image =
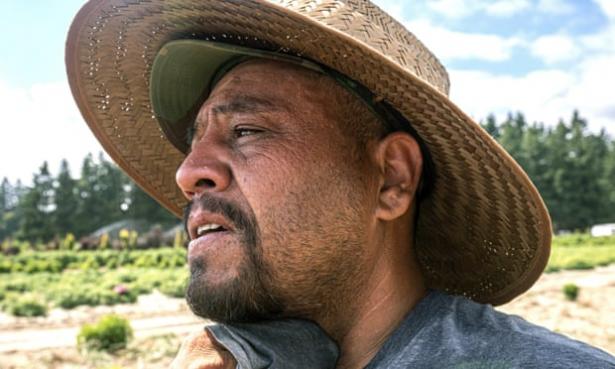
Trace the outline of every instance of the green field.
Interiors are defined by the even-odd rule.
[[[183,297],[187,282],[188,272],[185,262],[186,257],[185,250],[180,247],[138,251],[60,251],[26,252],[17,255],[0,257],[0,308],[15,316],[35,316],[46,315],[49,309],[56,307],[70,309],[80,306],[114,305],[120,303],[134,303],[139,295],[151,293],[155,289],[170,297]]]
[[[47,310],[54,307],[70,309],[80,306],[114,305],[120,303],[134,303],[139,295],[151,293],[155,289],[170,297],[183,297],[187,281],[188,273],[186,268],[180,267],[166,269],[150,268],[123,268],[113,270],[67,270],[61,273],[54,273],[44,272],[31,274],[20,272],[7,275],[0,282],[0,305],[2,309],[14,315],[21,316],[32,316],[45,315]]]
[[[68,309],[84,305],[93,306],[135,302],[139,295],[149,293],[156,289],[167,295],[175,297],[183,297],[188,275],[186,264],[186,251],[182,248],[162,248],[149,250],[51,251],[26,251],[12,256],[0,256],[0,308],[13,315],[24,316],[45,315],[49,309],[56,307]],[[554,237],[551,256],[545,272],[553,272],[563,270],[588,269],[615,263],[615,236],[594,238],[583,233]]]
[[[561,270],[572,270],[591,269],[598,266],[603,266],[615,263],[615,236],[605,237],[592,237],[586,234],[574,234],[554,237],[552,247],[551,255],[545,272],[553,272]]]

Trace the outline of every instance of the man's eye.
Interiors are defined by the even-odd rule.
[[[262,132],[262,130],[246,127],[237,127],[235,128],[234,129],[234,135],[237,139],[238,138],[249,136]]]

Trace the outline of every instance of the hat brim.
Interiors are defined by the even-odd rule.
[[[66,62],[71,89],[85,120],[110,156],[144,189],[172,212],[180,216],[186,202],[175,183],[175,173],[184,156],[161,131],[153,110],[149,94],[150,74],[155,54],[169,41],[189,38],[226,37],[243,40],[254,39],[291,50],[355,80],[389,103],[409,120],[428,147],[435,166],[436,178],[432,194],[422,202],[416,232],[415,251],[429,287],[467,296],[476,301],[497,304],[505,303],[529,288],[541,274],[548,260],[551,237],[551,225],[547,210],[538,192],[522,169],[483,129],[447,98],[448,80],[441,66],[429,51],[411,34],[384,12],[367,2],[323,1],[317,4],[309,0],[280,3],[263,0],[224,1],[200,0],[134,2],[127,0],[92,0],[83,7],[72,24],[67,41]]]
[[[217,42],[191,39],[181,39],[172,41],[164,45],[157,54],[152,65],[150,76],[150,99],[154,113],[159,122],[162,129],[169,141],[179,150],[185,154],[188,150],[188,144],[186,138],[186,133],[192,124],[200,106],[220,78],[236,65],[251,58],[263,58],[293,63],[322,73],[324,71],[319,66],[304,59],[288,55]]]

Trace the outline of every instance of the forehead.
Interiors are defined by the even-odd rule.
[[[291,63],[265,59],[253,59],[242,63],[231,70],[218,82],[213,91],[226,87],[230,84],[250,84],[255,82],[261,84],[276,85],[280,88],[295,86],[299,88],[302,87],[310,87],[314,88],[321,75],[316,72]]]
[[[315,116],[330,116],[335,110],[327,97],[330,93],[323,85],[321,79],[326,78],[318,73],[290,63],[261,59],[255,59],[241,64],[230,71],[217,83],[209,97],[202,106],[199,114],[199,118],[210,113],[224,113],[228,110],[235,112],[277,112],[309,114]],[[233,109],[228,109],[230,105]]]

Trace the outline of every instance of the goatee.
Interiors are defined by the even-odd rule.
[[[189,203],[184,212],[184,224],[186,228],[189,215],[195,206],[212,213],[220,214],[233,224],[236,233],[240,240],[240,245],[244,249],[246,257],[240,267],[236,277],[227,282],[213,286],[206,277],[208,268],[207,261],[200,258],[192,260],[190,264],[190,278],[186,294],[187,303],[195,315],[221,323],[248,322],[277,318],[281,314],[284,308],[280,300],[274,296],[271,286],[271,274],[264,261],[257,222],[253,214],[247,214],[238,206],[227,200],[208,196],[204,196],[194,199]]]

